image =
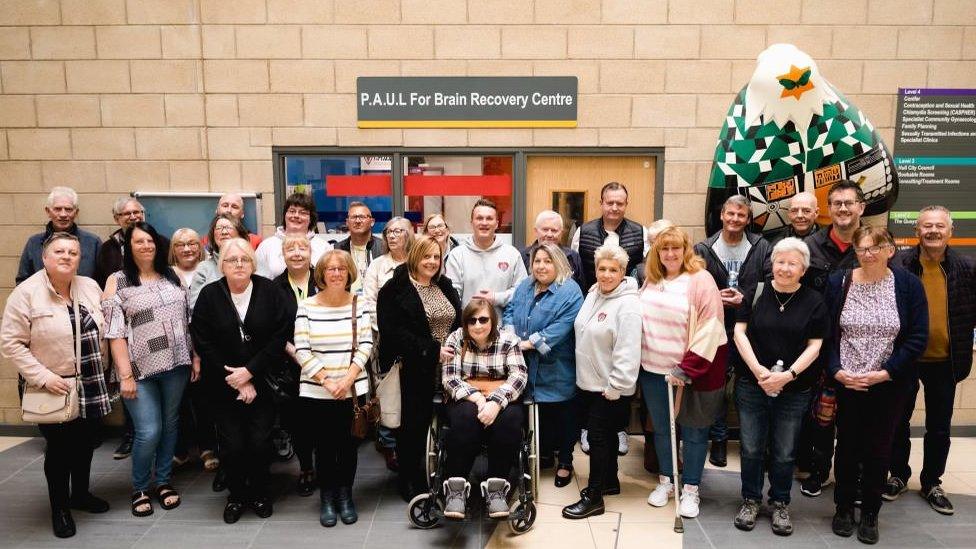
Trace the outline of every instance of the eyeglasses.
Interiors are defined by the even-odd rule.
[[[174,242],[173,245],[176,248],[196,248],[200,246],[199,242],[193,241],[189,241],[185,242]]]
[[[490,317],[484,316],[478,317],[471,317],[466,320],[466,325],[472,326],[478,324],[489,324],[491,320]]]
[[[146,211],[142,209],[137,210],[131,210],[119,212],[117,215],[120,217],[135,217],[143,215]]]
[[[225,233],[236,232],[236,228],[232,226],[218,226],[214,227],[214,232],[217,233]]]
[[[402,228],[393,228],[387,230],[386,233],[389,236],[400,236],[406,233],[406,230]]]
[[[228,258],[223,259],[223,263],[229,265],[243,266],[252,263],[252,258],[245,256],[242,257]]]
[[[310,212],[302,208],[291,208],[286,211],[286,215],[289,215],[303,217],[310,217]]]
[[[360,215],[352,215],[347,217],[348,220],[359,222],[360,221],[364,221],[372,218],[372,216],[370,215],[364,215],[358,214]]]
[[[448,227],[445,223],[439,223],[437,224],[430,224],[427,226],[427,230],[429,231],[445,229]]]
[[[829,203],[830,207],[837,209],[846,208],[851,209],[857,204],[862,201],[856,200],[847,200],[845,201],[832,201]]]
[[[341,273],[348,272],[348,269],[345,267],[338,267],[334,266],[332,267],[327,267],[324,271],[331,273]]]
[[[878,255],[882,250],[886,249],[891,245],[887,244],[882,244],[880,245],[875,245],[867,247],[855,247],[854,249],[856,254],[863,255],[869,253],[872,255]]]

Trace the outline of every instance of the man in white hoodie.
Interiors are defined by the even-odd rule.
[[[493,304],[500,317],[505,306],[510,299],[515,287],[527,274],[519,251],[511,245],[504,243],[495,236],[499,223],[498,209],[492,201],[482,198],[474,204],[471,215],[472,237],[451,251],[446,261],[445,275],[452,281],[464,307],[473,297],[483,299]]]

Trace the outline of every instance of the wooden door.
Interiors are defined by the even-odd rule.
[[[629,196],[626,217],[646,226],[654,220],[654,202],[656,175],[656,157],[648,156],[528,156],[527,163],[526,244],[535,240],[533,229],[535,218],[540,210],[553,209],[563,214],[566,230],[563,237],[568,241],[578,224],[601,216],[600,190],[607,182],[616,181],[627,187]]]

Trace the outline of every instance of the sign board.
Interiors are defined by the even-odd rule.
[[[919,209],[927,205],[943,205],[952,211],[954,227],[951,245],[970,255],[976,255],[976,89],[951,89],[901,88],[898,96],[894,161],[899,174],[900,188],[897,204],[891,212],[889,225],[899,245],[917,245],[914,227]]]
[[[357,104],[358,124],[359,128],[512,128],[577,127],[578,79],[573,77],[358,77],[357,82]]]

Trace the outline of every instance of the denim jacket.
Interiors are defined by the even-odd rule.
[[[528,367],[528,390],[536,402],[563,402],[573,398],[576,390],[574,321],[583,303],[582,291],[574,280],[568,279],[562,283],[554,283],[545,291],[536,295],[535,278],[527,277],[516,286],[511,299],[504,310],[503,325],[512,328],[519,339],[531,341],[535,348],[524,353],[526,363]]]

